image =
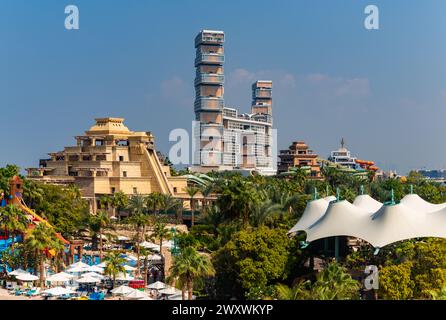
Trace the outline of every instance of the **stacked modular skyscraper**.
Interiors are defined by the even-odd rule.
[[[272,99],[272,81],[256,81],[252,87],[252,95],[253,99],[250,113],[239,114],[238,109],[226,107],[224,101],[224,49],[225,35],[223,31],[202,30],[195,39],[196,55],[195,65],[196,71],[195,88],[196,92],[195,107],[195,114],[197,123],[194,127],[194,162],[193,171],[203,172],[229,170],[245,170],[256,171],[261,174],[270,175],[275,173],[273,160]]]

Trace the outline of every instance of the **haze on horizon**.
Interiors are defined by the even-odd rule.
[[[357,158],[376,161],[383,169],[396,169],[401,173],[420,168],[446,169],[446,151],[443,140],[446,111],[446,66],[445,62],[446,2],[442,0],[396,0],[392,1],[374,0],[304,1],[284,0],[274,4],[264,0],[236,2],[179,0],[175,1],[71,0],[80,9],[80,31],[68,31],[64,29],[66,3],[55,0],[28,1],[22,0],[3,0],[0,4],[0,132],[3,144],[0,148],[0,167],[12,162],[23,168],[38,166],[39,159],[75,143],[74,136],[82,134],[94,124],[94,118],[107,116],[124,117],[129,128],[135,131],[153,131],[158,150],[166,154],[173,143],[168,141],[169,132],[176,128],[191,129],[191,122],[194,118],[194,38],[201,29],[223,30],[226,34],[225,91],[226,105],[248,112],[251,100],[251,83],[259,79],[274,80],[273,99],[274,127],[278,129],[278,149],[287,148],[294,140],[303,140],[323,158],[338,147],[342,136],[348,147]],[[380,30],[369,31],[364,28],[364,8],[370,3],[380,8]]]

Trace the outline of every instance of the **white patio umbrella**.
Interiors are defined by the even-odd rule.
[[[104,261],[102,262],[101,263],[94,266],[95,267],[101,268],[105,268],[107,266],[107,262]]]
[[[125,236],[119,236],[116,238],[120,241],[125,241],[129,240],[129,238]]]
[[[171,248],[173,248],[174,244],[173,241],[167,241],[163,243],[162,247]]]
[[[167,287],[167,288],[160,290],[159,291],[160,294],[171,295],[181,294],[182,293],[181,290],[179,290],[173,287]]]
[[[137,258],[131,255],[127,255],[125,258],[125,260],[130,261],[137,261]]]
[[[124,269],[127,271],[133,271],[137,270],[137,268],[127,265],[124,265]]]
[[[99,279],[95,277],[87,276],[76,280],[76,282],[81,283],[95,283],[100,282],[100,279]]]
[[[83,277],[91,277],[96,278],[100,280],[104,278],[104,276],[98,273],[93,272],[89,272],[82,275],[84,276],[81,277],[85,278]]]
[[[121,281],[129,281],[134,280],[134,277],[127,274],[125,274],[121,273],[117,275],[116,280]]]
[[[151,242],[145,241],[141,243],[140,242],[140,246],[148,249],[158,249],[159,251],[159,245],[156,244]]]
[[[153,261],[157,260],[161,260],[162,259],[160,255],[156,254],[151,254],[153,255],[150,255],[146,258],[149,258],[147,259]]]
[[[50,276],[46,279],[46,281],[53,282],[66,282],[70,281],[73,277],[73,276],[69,274],[64,272],[59,272],[61,273],[54,274]]]
[[[95,266],[91,266],[88,268],[87,269],[88,272],[100,273],[104,273],[104,268],[97,266],[99,265],[93,265]]]
[[[124,295],[126,298],[131,299],[140,299],[148,297],[148,295],[146,293],[142,292],[139,290],[134,290],[134,291],[128,294]]]
[[[35,281],[39,279],[40,278],[36,276],[31,274],[21,274],[17,276],[16,275],[16,279],[27,282],[34,281]]]
[[[91,267],[87,264],[81,261],[79,261],[77,262],[72,264],[68,267],[73,268],[78,267],[83,268],[87,268]]]
[[[153,289],[158,290],[164,289],[168,286],[166,284],[160,281],[158,281],[149,285],[148,286],[149,289]]]
[[[75,267],[73,267],[66,270],[66,272],[71,273],[78,273],[89,272],[89,267],[85,267],[77,266]]]
[[[53,288],[46,290],[41,293],[44,293],[49,294],[53,296],[59,296],[68,294],[72,294],[76,293],[76,292],[70,289],[65,288],[61,287],[56,287],[54,288]]]
[[[132,288],[124,285],[122,285],[110,291],[114,294],[117,295],[125,295],[130,293],[136,290]]]
[[[17,276],[23,274],[28,274],[30,273],[22,269],[17,269],[13,271],[8,274],[8,275],[13,276]]]

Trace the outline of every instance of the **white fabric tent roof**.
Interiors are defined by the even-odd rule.
[[[154,289],[158,290],[166,288],[167,286],[166,284],[160,281],[158,281],[149,285],[148,286],[149,289]]]
[[[76,292],[70,289],[65,288],[61,287],[57,287],[53,288],[43,291],[43,293],[49,294],[53,296],[59,296],[68,294],[72,294],[76,293]]]
[[[53,282],[66,282],[70,281],[73,277],[73,276],[69,274],[64,272],[59,272],[61,273],[54,274],[50,276],[46,279],[46,281]]]
[[[399,204],[389,205],[384,205],[367,195],[358,196],[352,205],[349,201],[337,201],[324,205],[327,201],[323,199],[315,200],[308,203],[302,217],[294,227],[288,232],[293,235],[299,231],[305,231],[307,235],[307,241],[311,242],[319,239],[337,236],[348,236],[360,238],[368,242],[375,247],[380,248],[392,243],[413,238],[430,237],[437,237],[446,238],[446,204],[432,204],[422,199],[417,195],[412,194],[403,198]]]

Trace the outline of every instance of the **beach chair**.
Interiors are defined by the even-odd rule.
[[[30,295],[33,296],[38,296],[40,294],[41,288],[36,288],[32,294]]]

